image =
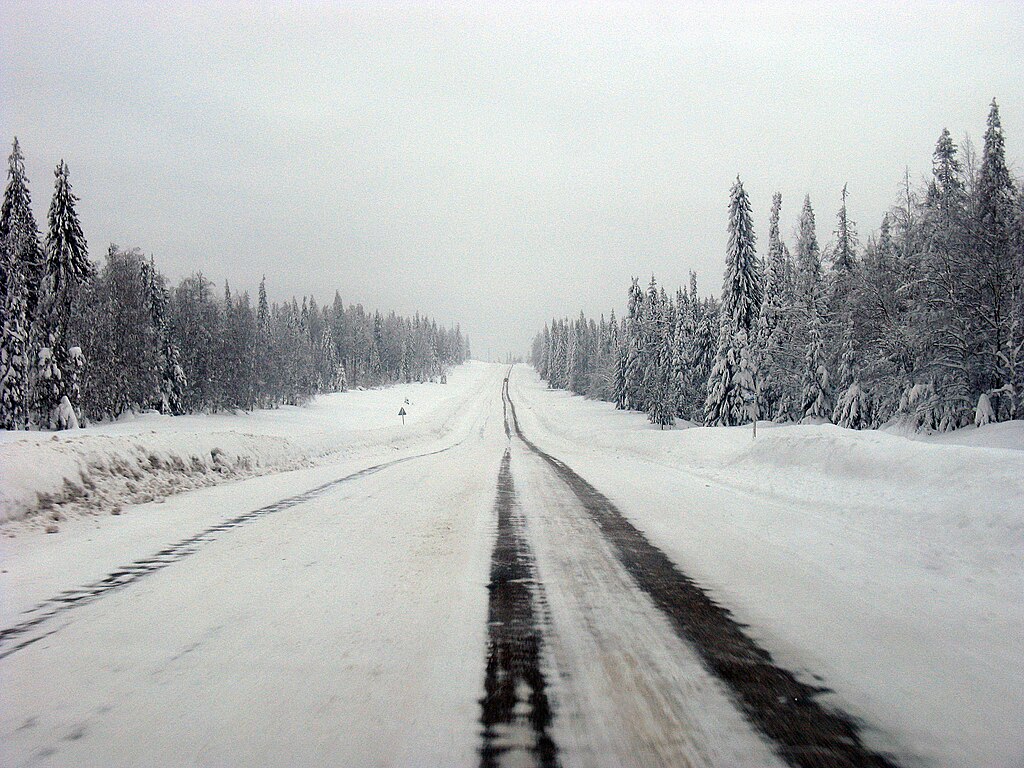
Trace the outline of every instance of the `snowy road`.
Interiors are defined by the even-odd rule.
[[[139,541],[131,566],[110,568],[103,577],[66,584],[58,595],[4,621],[0,635],[0,763],[11,766],[266,765],[492,765],[649,766],[890,765],[862,744],[851,722],[818,704],[810,689],[781,668],[598,491],[566,465],[535,447],[517,420],[504,369],[493,366],[468,394],[442,443],[405,446],[400,456],[362,466],[329,467],[240,482],[262,503],[237,506],[246,495],[211,488],[187,494],[191,504],[217,507],[207,525]]]

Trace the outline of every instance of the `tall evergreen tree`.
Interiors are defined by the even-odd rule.
[[[2,302],[2,321],[0,325],[0,428],[8,430],[26,429],[29,422],[29,346],[25,292],[21,271],[12,271],[8,275],[4,293],[0,298]],[[0,257],[6,261],[9,257],[8,250],[10,239],[0,237]]]
[[[855,224],[849,219],[847,208],[848,186],[844,184],[841,196],[841,206],[837,214],[837,221],[835,233],[835,244],[832,251],[832,267],[830,277],[830,297],[833,313],[836,317],[845,315],[852,297],[856,272],[858,267],[856,250],[858,246],[858,241]]]
[[[852,318],[847,323],[843,338],[843,348],[840,360],[838,385],[840,392],[832,416],[832,421],[843,428],[864,429],[870,427],[870,399],[861,384],[854,346],[855,337]]]
[[[628,409],[641,409],[644,402],[643,393],[644,370],[645,366],[643,325],[644,321],[644,298],[637,278],[633,278],[629,291],[626,322],[624,373],[624,407]]]
[[[746,408],[744,393],[739,382],[740,368],[739,352],[742,345],[738,336],[743,332],[735,328],[731,320],[726,314],[722,313],[720,319],[718,351],[707,382],[707,395],[705,403],[705,426],[733,426],[743,423]]]
[[[43,282],[43,321],[50,332],[55,333],[58,341],[63,341],[72,302],[77,288],[88,281],[93,271],[88,255],[86,243],[75,207],[78,198],[72,193],[66,165],[62,159],[55,172],[55,188],[49,211],[45,270]]]
[[[808,194],[804,201],[798,225],[796,261],[797,292],[799,299],[805,308],[818,298],[821,280],[821,263],[820,250],[816,235],[814,212]]]
[[[774,194],[769,223],[768,254],[765,267],[765,280],[763,296],[753,347],[760,378],[761,411],[772,418],[780,418],[779,407],[782,402],[787,375],[784,355],[786,330],[783,323],[788,311],[786,254],[780,237],[779,222],[782,200],[780,192]]]
[[[734,329],[741,329],[749,336],[753,332],[763,297],[763,286],[761,269],[755,251],[756,238],[753,229],[750,203],[738,176],[730,192],[728,230],[729,235],[722,298],[722,311],[729,319]]]
[[[79,422],[81,414],[67,412],[75,407],[77,377],[84,361],[79,347],[68,338],[68,325],[73,300],[78,289],[90,279],[92,272],[85,241],[75,208],[77,197],[72,193],[66,165],[62,159],[55,172],[55,187],[49,211],[45,269],[38,305],[39,352],[36,360],[37,402],[41,422],[49,424],[53,428],[63,428]]]
[[[1018,299],[1021,277],[1015,272],[1014,229],[1016,218],[1016,192],[1005,158],[1004,138],[997,103],[993,99],[989,112],[977,189],[976,208],[979,262],[977,299],[982,330],[982,386],[989,392],[997,418],[1006,418],[1015,413],[1019,396],[1013,397],[1013,362],[1019,351],[1011,348],[1013,308]]]
[[[967,200],[963,174],[956,147],[948,130],[943,129],[933,154],[933,175],[924,203],[925,253],[922,269],[923,286],[920,292],[924,305],[917,322],[925,339],[923,366],[934,385],[936,406],[943,414],[936,420],[947,429],[970,424],[980,387],[971,372],[976,368],[976,308],[973,301],[975,265],[968,239]]]
[[[802,382],[802,412],[804,420],[828,420],[832,413],[831,394],[831,380],[826,363],[826,356],[821,322],[816,310],[812,305],[809,327],[809,339],[807,344]]]
[[[5,296],[17,286],[22,290],[26,316],[29,320],[35,315],[45,259],[41,243],[40,233],[31,206],[31,200],[23,157],[18,141],[15,137],[8,163],[8,177],[0,210],[0,243],[6,243],[6,247],[0,254],[0,297]],[[13,273],[18,273],[20,280],[11,282]]]

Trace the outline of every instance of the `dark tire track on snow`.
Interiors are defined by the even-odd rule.
[[[851,716],[821,704],[816,698],[829,689],[804,684],[791,672],[775,665],[770,654],[747,635],[728,609],[721,607],[621,514],[611,501],[567,465],[543,451],[523,436],[505,380],[503,392],[513,431],[532,453],[543,459],[570,488],[611,545],[617,559],[668,620],[678,636],[694,648],[707,669],[727,686],[744,715],[771,743],[783,761],[800,768],[897,768],[891,759],[868,748],[862,741],[859,727]]]
[[[511,449],[506,447],[499,472],[495,510],[497,518],[497,536],[491,560],[488,606],[488,643],[484,697],[480,701],[481,706],[482,744],[480,748],[480,765],[484,768],[497,768],[510,753],[519,759],[515,764],[530,763],[549,768],[558,765],[558,750],[550,732],[553,714],[542,665],[543,633],[538,608],[543,598],[536,574],[535,562],[526,535],[524,518],[516,503],[510,467]],[[506,377],[503,387],[503,407],[509,381]],[[506,434],[511,437],[506,409]]]

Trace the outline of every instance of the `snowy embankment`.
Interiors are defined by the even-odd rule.
[[[899,755],[902,763],[953,766],[1013,766],[1024,764],[1024,519],[1024,422],[1012,422],[935,437],[849,431],[832,426],[776,426],[762,422],[755,441],[750,428],[657,430],[640,414],[618,412],[610,405],[547,390],[531,369],[516,367],[510,387],[525,434],[540,447],[565,461],[612,499],[648,537],[750,627],[750,633],[784,665],[835,691],[828,695],[865,722],[869,740]]]
[[[81,430],[56,433],[0,432],[0,522],[25,519],[28,525],[50,526],[66,517],[95,512],[118,512],[123,505],[146,503],[182,491],[250,476],[299,468],[321,461],[400,450],[406,446],[442,439],[454,422],[452,416],[485,381],[488,365],[470,362],[452,371],[446,384],[418,383],[320,396],[308,405],[247,413],[169,417],[151,413]],[[404,425],[398,413],[403,406],[407,412]]]

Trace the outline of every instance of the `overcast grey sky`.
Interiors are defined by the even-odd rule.
[[[866,236],[895,197],[905,166],[917,180],[930,171],[930,155],[942,127],[980,139],[990,99],[998,97],[1012,165],[1024,157],[1024,2],[884,3],[656,4],[360,3],[0,2],[0,138],[20,137],[39,218],[44,219],[57,161],[66,158],[93,259],[101,259],[109,242],[143,248],[173,280],[199,268],[215,281],[254,291],[263,272],[274,298],[312,293],[325,302],[338,287],[345,301],[462,322],[479,357],[527,350],[532,333],[551,315],[622,308],[630,275],[656,275],[672,289],[696,269],[703,292],[720,291],[729,185],[738,173],[750,193],[762,242],[773,190],[784,195],[784,234],[789,235],[804,194],[811,193],[823,243],[829,239],[842,185],[849,182],[851,213]]]

